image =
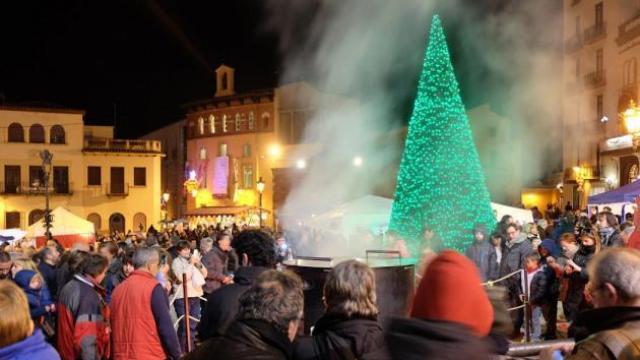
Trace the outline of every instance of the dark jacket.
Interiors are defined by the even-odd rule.
[[[260,274],[269,269],[262,267],[251,267],[240,267],[234,278],[234,283],[223,287],[207,296],[207,303],[200,322],[198,326],[198,336],[203,341],[212,337],[223,335],[232,322],[235,320],[238,309],[239,299],[242,294],[246,292]]]
[[[578,313],[589,308],[584,295],[584,289],[589,280],[587,269],[587,264],[595,254],[589,253],[582,247],[580,247],[573,257],[572,261],[582,268],[582,272],[574,272],[568,275],[568,285],[567,296],[565,301],[565,305],[567,312],[566,316],[571,321],[575,319]]]
[[[22,289],[27,297],[31,316],[32,319],[36,320],[47,313],[46,306],[50,305],[54,303],[45,282],[40,289],[34,289],[30,288],[30,283],[32,279],[37,273],[32,270],[24,269],[17,273],[14,279],[15,283]]]
[[[16,343],[0,348],[0,360],[37,360],[41,359],[52,360],[60,360],[60,357],[53,347],[46,342],[42,333],[39,329],[36,329],[32,335]]]
[[[490,359],[492,346],[487,340],[480,339],[473,334],[471,330],[460,324],[447,322],[429,321],[418,319],[393,319],[386,334],[386,340],[391,358],[400,360],[427,359],[433,360],[446,359],[460,359],[471,360]]]
[[[211,339],[203,343],[196,351],[191,353],[183,359],[185,360],[216,359],[245,360],[243,359],[260,360],[283,360],[292,359],[292,346],[287,335],[270,324],[257,320],[239,320],[232,323],[225,335]]]
[[[52,297],[55,299],[58,291],[56,275],[56,267],[49,264],[42,260],[38,265],[38,269],[44,280],[47,286]]]
[[[575,321],[578,326],[587,331],[581,334],[576,334],[576,344],[571,355],[564,360],[603,359],[616,359],[627,360],[640,358],[640,307],[608,307],[587,311],[579,315]]]
[[[294,344],[294,357],[298,360],[319,360],[376,359],[390,359],[385,350],[383,330],[377,320],[362,318],[349,318],[325,315],[316,322],[313,332],[313,337],[306,337],[298,339]]]
[[[486,240],[481,242],[476,241],[468,248],[466,252],[466,256],[475,263],[479,270],[482,281],[484,282],[490,279],[491,271],[490,256],[492,251],[495,252],[495,248]],[[494,259],[495,262],[495,256]]]
[[[521,233],[519,237],[513,241],[507,243],[502,258],[500,275],[504,276],[520,269],[524,268],[525,257],[532,253],[533,250],[531,242],[527,240],[525,235]],[[517,274],[506,281],[507,286],[512,292],[520,288],[521,283],[520,274]]]
[[[530,294],[529,294],[531,305],[536,306],[541,306],[546,304],[550,298],[549,279],[549,273],[542,269],[534,274],[530,287]]]
[[[205,279],[205,285],[203,286],[203,290],[207,295],[222,287],[222,282],[227,275],[228,255],[217,246],[214,246],[211,251],[204,255],[202,259],[202,263],[207,270],[207,275]]]
[[[115,258],[110,265],[107,271],[103,284],[106,290],[106,299],[107,303],[110,303],[112,294],[116,286],[126,279],[126,277],[123,270],[123,266],[122,262],[119,258]]]
[[[608,247],[624,247],[625,245],[619,230],[615,229],[610,231],[603,230],[599,232],[600,237],[603,248]]]
[[[493,246],[491,246],[491,250],[489,254],[488,267],[489,265],[488,271],[487,280],[495,280],[500,277],[501,265],[501,258],[498,262],[498,254],[496,248]],[[501,255],[504,256],[505,252],[504,247],[500,247],[502,252]]]

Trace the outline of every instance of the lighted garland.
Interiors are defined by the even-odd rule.
[[[484,224],[489,231],[494,227],[495,221],[485,180],[451,62],[445,37],[439,17],[435,15],[432,21],[428,45],[419,82],[399,172],[389,228],[404,238],[413,254],[417,255],[422,248],[421,229],[428,224],[442,240],[445,247],[464,251],[472,240],[471,230],[476,223]]]

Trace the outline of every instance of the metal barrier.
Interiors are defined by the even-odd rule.
[[[569,345],[573,345],[576,343],[571,339],[565,339],[561,340],[544,341],[531,343],[514,343],[510,344],[509,349],[507,355],[517,357],[534,356],[539,355],[541,351],[551,348],[561,346]]]
[[[518,274],[522,275],[521,276],[521,282],[523,281],[524,285],[522,291],[523,289],[523,295],[522,302],[524,304],[507,309],[509,311],[513,311],[518,310],[524,308],[525,341],[528,343],[531,341],[531,329],[532,325],[531,316],[532,318],[531,307],[529,301],[529,289],[527,285],[528,283],[528,273],[523,269],[519,269],[498,279],[486,282],[481,284],[483,286],[493,286],[497,283],[504,281]]]

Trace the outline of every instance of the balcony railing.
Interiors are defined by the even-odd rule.
[[[129,195],[129,189],[130,185],[127,183],[110,183],[112,184],[107,183],[106,186],[106,192],[107,196],[112,197],[125,197]]]
[[[0,182],[0,193],[7,195],[20,195],[43,196],[46,194],[44,186],[36,183],[22,182],[18,183],[14,182]],[[73,183],[51,183],[48,190],[50,195],[54,196],[57,195],[73,195]]]
[[[633,16],[623,23],[618,27],[618,35],[616,39],[617,46],[622,46],[639,36],[640,36],[640,10],[633,15]]]
[[[161,141],[153,140],[129,140],[121,139],[99,138],[93,138],[89,139],[85,139],[83,151],[114,152],[148,153],[161,153]]]
[[[596,24],[588,28],[584,31],[583,44],[589,44],[604,38],[606,37],[606,23],[596,23]]]
[[[597,70],[595,71],[590,73],[584,76],[584,85],[588,87],[594,87],[592,88],[603,86],[606,84],[606,80],[604,71],[602,70]]]
[[[570,54],[575,52],[582,48],[583,44],[582,34],[577,34],[572,37],[566,40],[565,45],[565,52]]]

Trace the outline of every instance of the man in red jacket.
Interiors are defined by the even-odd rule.
[[[182,356],[177,336],[170,319],[168,298],[160,283],[155,279],[159,269],[160,258],[158,251],[153,248],[138,248],[133,257],[134,272],[113,291],[111,306],[112,310],[111,318],[113,333],[113,356],[114,360],[123,359],[178,359]]]

